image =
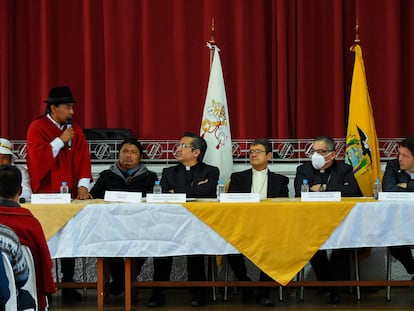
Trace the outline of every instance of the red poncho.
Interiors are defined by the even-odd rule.
[[[50,144],[55,138],[60,136],[63,131],[56,126],[52,121],[45,116],[40,116],[33,121],[30,125],[27,134],[27,164],[31,180],[31,184],[33,193],[55,193],[59,192],[62,181],[66,181],[71,191],[73,198],[77,196],[77,183],[82,178],[91,178],[91,166],[89,148],[82,130],[78,125],[73,124],[73,128],[75,132],[72,142],[71,150],[68,148],[67,144],[61,149],[56,157],[53,157],[52,148]]]

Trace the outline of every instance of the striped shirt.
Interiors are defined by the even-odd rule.
[[[0,249],[6,256],[9,260],[13,269],[15,280],[16,285],[19,289],[25,284],[28,278],[29,274],[29,268],[27,263],[24,257],[19,239],[15,233],[12,229],[4,225],[0,224]]]

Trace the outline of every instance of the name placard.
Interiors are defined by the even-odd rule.
[[[301,195],[301,201],[308,202],[334,202],[341,201],[341,192],[337,191],[329,192],[331,191],[327,192],[302,192]]]
[[[414,192],[379,192],[378,195],[378,200],[385,201],[413,201],[414,199]]]
[[[184,193],[168,193],[154,194],[148,193],[146,198],[146,202],[149,203],[185,203],[186,201],[186,194]]]
[[[31,203],[34,204],[70,204],[71,202],[71,197],[70,193],[43,193],[39,194],[31,194]]]
[[[223,203],[230,202],[260,202],[260,197],[259,193],[221,193],[220,196],[220,202],[225,202]]]
[[[136,203],[140,203],[142,200],[142,194],[141,192],[137,192],[117,191],[105,191],[104,199],[105,201],[114,202]]]

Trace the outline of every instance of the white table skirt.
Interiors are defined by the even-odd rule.
[[[235,248],[180,204],[141,204],[115,203],[113,204],[92,204],[85,207],[48,241],[48,244],[52,258],[73,257],[145,257],[172,256],[196,254],[226,254],[239,253]]]

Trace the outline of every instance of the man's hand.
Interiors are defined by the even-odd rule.
[[[309,189],[314,192],[319,192],[321,187],[321,184],[316,184],[314,185]]]
[[[82,186],[77,188],[78,195],[77,195],[76,199],[81,200],[92,199],[92,197],[88,191],[89,190],[85,187]]]
[[[405,189],[407,188],[407,183],[401,183],[397,184],[397,186]]]
[[[61,135],[59,138],[61,139],[63,143],[67,143],[69,140],[73,139],[73,137],[75,133],[73,128],[67,128]]]

